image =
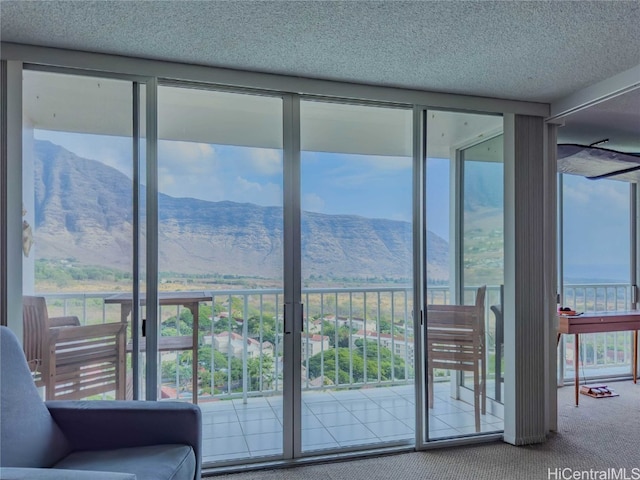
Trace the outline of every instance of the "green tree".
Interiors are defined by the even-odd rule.
[[[176,380],[176,375],[177,373],[179,385],[176,385],[179,390],[190,390],[192,385],[191,381],[192,377],[191,358],[192,356],[190,352],[184,352],[179,354],[175,360],[166,360],[161,363],[162,381],[168,383],[174,383]]]
[[[207,332],[207,333],[211,331],[212,318],[213,316],[212,307],[208,305],[201,304],[198,309],[199,321],[199,330],[203,332]]]
[[[262,380],[262,389],[268,389],[272,388],[273,378],[274,380],[273,367],[273,358],[269,355],[263,355],[261,358],[257,357],[247,359],[247,369],[249,380],[249,385],[248,387],[250,391],[260,391],[260,380]]]
[[[254,315],[249,318],[247,328],[249,336],[260,341],[260,334],[262,331],[262,341],[267,341],[271,343],[275,343],[275,335],[276,337],[275,328],[275,317],[268,315],[262,315],[262,327],[260,324],[261,321],[259,315]]]
[[[329,337],[329,342],[331,347],[336,347],[336,332],[335,323],[323,321],[321,325],[321,334]],[[338,347],[348,347],[350,343],[350,335],[355,329],[351,330],[348,325],[344,325],[339,327],[337,333]]]
[[[365,360],[364,355],[365,345],[362,340],[357,340],[355,350],[344,347],[338,347],[338,362],[336,367],[336,352],[333,348],[315,355],[309,359],[309,372],[310,378],[318,378],[323,372],[325,376],[335,382],[336,368],[339,383],[361,382],[365,381],[364,373],[365,369]],[[390,350],[384,347],[378,348],[377,342],[366,341],[366,359],[367,381],[378,380],[378,351],[380,355],[380,362],[379,366],[380,380],[404,379],[405,373],[405,364],[402,358],[393,354]],[[324,369],[321,368],[324,361]]]

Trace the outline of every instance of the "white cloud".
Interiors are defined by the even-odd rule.
[[[253,203],[265,206],[279,206],[283,204],[283,193],[280,185],[268,182],[263,184],[256,182],[252,182],[242,177],[236,177],[235,181],[229,191],[227,199],[232,201]]]
[[[163,141],[159,149],[159,186],[162,193],[177,197],[189,197],[212,201],[229,200],[239,202],[247,202],[263,205],[282,205],[282,186],[276,181],[269,181],[269,177],[281,178],[282,168],[281,151],[271,149],[255,149],[224,147],[217,149],[210,145],[188,142]]]
[[[314,193],[307,193],[302,195],[301,208],[305,211],[311,211],[321,213],[324,211],[325,205],[325,201],[318,194]]]
[[[282,174],[283,170],[282,152],[280,150],[261,148],[253,148],[249,150],[250,166],[255,174],[260,174],[267,175]]]
[[[613,213],[627,211],[629,207],[629,190],[627,184],[611,180],[607,181],[603,180],[589,181],[584,180],[580,181],[570,180],[564,184],[563,192],[565,205],[569,205],[573,208],[582,208],[589,211],[593,214],[594,211]]]
[[[593,193],[598,199],[608,201],[615,208],[620,209],[624,208],[625,209],[629,208],[629,190],[626,183],[613,182],[603,182],[595,188]]]
[[[169,194],[168,192],[176,185],[176,181],[174,176],[168,173],[166,169],[161,168],[159,171],[158,180],[158,188],[160,192]]]
[[[339,166],[327,171],[325,175],[333,178],[333,185],[344,188],[355,188],[386,178],[390,175],[396,177],[400,175],[405,175],[410,179],[412,164],[412,159],[405,157],[393,157],[371,156],[353,155],[347,159]]]
[[[171,170],[175,169],[182,174],[195,174],[200,175],[210,173],[217,167],[217,161],[215,149],[210,145],[201,143],[178,141],[160,141],[158,148],[158,164],[162,167]]]
[[[396,213],[391,214],[389,218],[393,220],[408,222],[412,221],[412,219],[411,212],[405,213],[398,212]]]
[[[205,174],[191,171],[161,166],[158,171],[158,186],[160,193],[175,197],[184,197],[195,198],[210,201],[219,201],[225,199],[225,185],[218,176],[209,173]]]
[[[590,196],[585,190],[573,187],[569,187],[565,186],[563,189],[564,203],[569,202],[575,205],[587,205],[590,201]]]

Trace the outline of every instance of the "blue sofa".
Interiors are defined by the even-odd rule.
[[[197,406],[178,402],[108,401],[42,401],[32,379],[22,348],[14,334],[7,327],[0,327],[0,479],[10,480],[15,479],[116,480],[125,479],[148,480],[200,480],[202,431],[201,412]]]

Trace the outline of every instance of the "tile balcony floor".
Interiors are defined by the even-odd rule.
[[[359,445],[380,444],[386,442],[414,443],[415,406],[414,386],[403,386],[340,391],[304,392],[302,396],[302,451],[312,451],[347,448]],[[281,396],[248,398],[246,405],[241,399],[211,402],[199,402],[203,415],[203,462],[229,462],[278,455],[282,452],[282,431],[283,401]],[[434,408],[429,410],[429,432],[432,439],[475,434],[474,406],[450,397],[449,383],[438,383],[434,389],[435,400]],[[488,413],[481,417],[481,431],[486,433],[503,430],[503,420]]]

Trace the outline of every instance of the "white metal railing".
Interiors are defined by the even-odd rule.
[[[622,310],[630,309],[631,304],[631,288],[629,284],[617,283],[610,284],[568,284],[564,286],[564,301],[563,306],[571,307],[575,310],[584,312],[593,311]]]
[[[413,344],[412,289],[405,287],[302,289],[304,309],[302,349],[303,389],[348,388],[413,383]],[[201,362],[201,371],[207,382],[199,393],[201,397],[242,397],[273,394],[282,391],[282,368],[283,294],[281,289],[248,290],[213,290],[205,292],[212,300],[201,305],[211,313],[205,321],[201,312],[199,357],[210,359]],[[581,343],[581,355],[587,375],[631,370],[631,337],[627,331],[609,334],[584,334]],[[77,315],[83,324],[121,320],[119,305],[104,304],[104,299],[118,292],[45,294],[51,315]],[[630,305],[630,286],[626,284],[573,284],[564,286],[565,305],[581,311],[628,309]],[[490,285],[487,289],[486,313],[487,325],[487,360],[491,378],[495,374],[491,359],[496,353],[496,319],[489,307],[500,303],[500,288]],[[182,354],[162,356],[158,361],[174,362],[170,381],[178,391],[181,383],[190,384],[191,369],[181,364]],[[180,319],[183,309],[179,307],[162,307],[160,313],[164,327],[174,327],[178,335],[189,335]],[[562,341],[560,369],[563,376],[571,377],[572,339],[568,338]],[[450,295],[447,285],[427,289],[427,303],[449,303]],[[449,380],[448,371],[441,371],[439,380]],[[470,293],[477,287],[468,287]]]
[[[607,376],[630,373],[632,361],[631,332],[609,332],[603,333],[582,334],[580,340],[581,374],[591,377]],[[563,306],[568,306],[579,312],[609,311],[616,310],[627,310],[631,308],[631,285],[623,283],[612,283],[610,284],[568,284],[564,286],[564,299]],[[574,341],[573,336],[563,335],[560,347],[559,377],[563,380],[571,380],[574,375],[573,355]]]

